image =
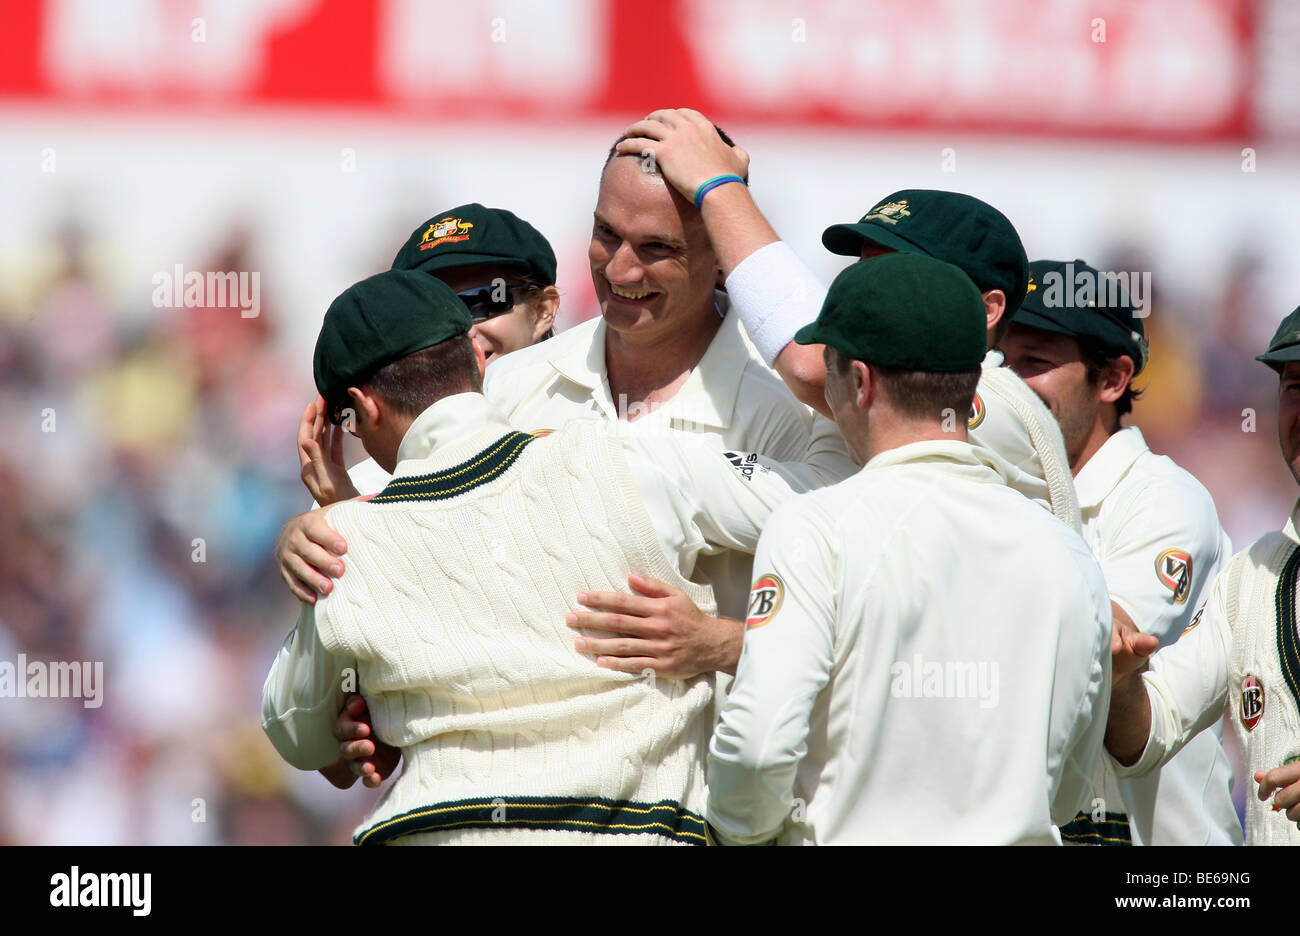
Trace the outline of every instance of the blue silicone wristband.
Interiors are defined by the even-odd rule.
[[[731,182],[737,182],[742,184],[746,184],[743,178],[734,174],[728,174],[715,177],[707,181],[700,186],[695,193],[694,202],[696,209],[699,210],[704,196],[715,187]]]

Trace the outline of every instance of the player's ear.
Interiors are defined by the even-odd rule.
[[[992,331],[1004,317],[1007,303],[1005,294],[1002,290],[994,289],[983,293],[982,297],[984,301],[986,312],[986,330]]]
[[[1121,397],[1129,385],[1134,375],[1135,367],[1133,359],[1127,355],[1122,355],[1109,361],[1102,372],[1099,383],[1099,400],[1104,403],[1113,403]]]
[[[372,394],[367,392],[365,388],[349,387],[347,391],[357,415],[357,424],[368,428],[377,425],[380,417],[380,412],[377,398]]]
[[[477,363],[480,379],[484,375],[486,367],[486,357],[485,353],[478,343],[471,339],[470,342]]]
[[[532,339],[535,344],[553,328],[560,302],[560,294],[556,285],[545,286],[537,296],[533,305],[534,319],[533,324]]]
[[[855,405],[864,409],[869,405],[877,390],[877,376],[868,365],[861,361],[854,360],[851,367],[853,397]]]

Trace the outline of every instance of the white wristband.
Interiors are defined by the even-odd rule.
[[[771,367],[799,328],[816,319],[827,290],[784,241],[777,241],[761,247],[743,260],[726,279],[726,286],[732,309],[738,313],[752,341],[765,362]]]

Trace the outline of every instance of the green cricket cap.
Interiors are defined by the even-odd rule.
[[[453,267],[495,265],[501,264],[517,268],[543,286],[555,284],[557,263],[554,252],[546,238],[532,226],[509,211],[484,207],[476,202],[455,208],[431,218],[416,228],[395,257],[392,270],[417,270],[430,273]]]
[[[314,351],[314,376],[317,389],[326,402],[331,419],[348,402],[347,387],[361,384],[380,368],[396,360],[469,331],[473,323],[467,307],[450,287],[434,277],[413,271],[389,270],[355,283],[333,301],[326,312]]]
[[[969,276],[981,292],[998,289],[1007,297],[1006,316],[1012,316],[1025,297],[1028,277],[1028,259],[1015,227],[1001,212],[981,200],[965,194],[935,190],[903,190],[891,194],[866,213],[858,222],[832,225],[823,232],[822,245],[835,254],[858,257],[864,240],[895,251],[924,254],[957,266]]]
[[[961,268],[921,254],[894,253],[853,264],[839,274],[830,287],[817,319],[796,332],[795,340],[802,344],[825,344],[854,359],[885,367],[926,372],[959,372],[979,369],[987,350],[985,306],[979,291]]]
[[[1300,361],[1300,307],[1296,307],[1281,323],[1275,333],[1265,353],[1257,356],[1256,360],[1264,363],[1281,374],[1285,363],[1289,361]]]
[[[1141,372],[1147,363],[1149,352],[1142,311],[1134,303],[1124,280],[1115,275],[1102,273],[1080,259],[1067,262],[1048,260],[1033,261],[1029,266],[1030,282],[1026,297],[1011,323],[1096,342],[1114,355],[1128,355],[1135,363],[1135,374]]]

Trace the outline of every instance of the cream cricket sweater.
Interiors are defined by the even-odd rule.
[[[628,572],[647,573],[683,589],[707,614],[714,610],[711,591],[684,579],[668,562],[632,481],[619,441],[592,420],[575,421],[546,438],[515,432],[497,415],[465,439],[434,448],[431,458],[403,460],[389,486],[370,502],[346,502],[328,512],[329,523],[348,541],[348,572],[316,607],[320,640],[331,653],[353,658],[378,738],[402,748],[405,766],[355,836],[356,843],[490,842],[636,844],[706,843],[704,766],[711,726],[711,679],[673,680],[615,673],[577,652],[565,618],[584,589],[625,591]]]

